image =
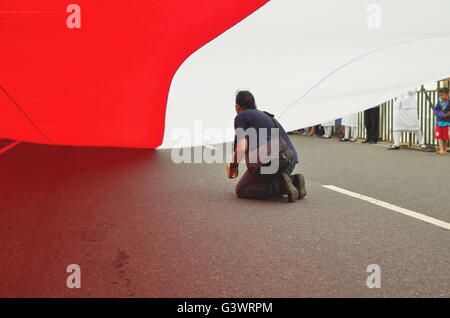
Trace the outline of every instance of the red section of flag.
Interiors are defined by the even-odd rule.
[[[122,146],[133,147],[156,147],[161,144],[164,132],[165,111],[170,84],[177,69],[188,56],[262,6],[268,0],[232,0],[222,1],[200,0],[137,0],[133,1],[77,0],[71,2],[55,0],[2,0],[0,4],[0,85],[14,101],[0,93],[0,125],[0,137],[33,142],[78,145]],[[70,3],[79,4],[81,28],[68,28],[67,18],[77,11],[65,12]]]

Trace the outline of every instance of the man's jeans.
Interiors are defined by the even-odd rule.
[[[248,169],[245,173],[241,179],[238,183],[236,187],[236,193],[239,198],[249,198],[260,199],[272,197],[279,197],[282,195],[281,192],[279,182],[280,184],[280,177],[282,173],[286,173],[292,178],[291,174],[295,167],[296,163],[292,162],[290,165],[274,174],[268,175],[262,175],[258,172],[259,173],[251,173]]]

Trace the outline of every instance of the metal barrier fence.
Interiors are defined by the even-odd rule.
[[[425,90],[423,85],[421,91],[417,91],[418,111],[418,117],[423,135],[424,143],[428,145],[438,145],[437,141],[434,137],[435,119],[433,108],[438,103],[438,91],[442,86],[441,82],[437,82],[437,89],[433,90]],[[379,136],[383,141],[393,141],[393,107],[395,99],[393,99],[379,105],[380,109]],[[358,115],[358,138],[366,138],[366,134],[364,122],[364,112],[360,112]],[[402,133],[401,142],[406,143],[410,146],[419,142],[413,133]],[[340,131],[340,127],[338,125],[335,130]]]

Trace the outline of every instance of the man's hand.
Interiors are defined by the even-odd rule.
[[[233,179],[237,177],[238,175],[238,168],[239,164],[245,156],[245,155],[248,145],[246,138],[241,138],[243,139],[238,140],[236,149],[235,150],[234,155],[233,162],[227,165],[227,168],[228,178]]]
[[[227,171],[229,180],[230,179],[235,179],[238,175],[238,165],[231,163],[227,165]]]

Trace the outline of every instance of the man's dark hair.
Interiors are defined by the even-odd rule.
[[[251,92],[247,91],[239,91],[236,95],[236,104],[243,108],[248,109],[256,109],[256,106],[254,97]]]
[[[444,88],[440,88],[438,92],[441,93],[445,94],[449,94],[449,89],[445,87]]]

